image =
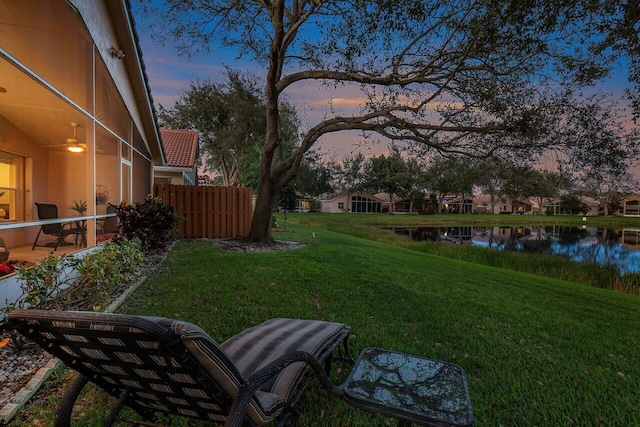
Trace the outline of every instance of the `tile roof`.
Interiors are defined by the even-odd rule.
[[[198,132],[196,131],[169,129],[160,129],[161,136],[166,156],[166,162],[167,166],[176,167],[184,167],[191,168],[195,166],[196,157],[198,152]]]

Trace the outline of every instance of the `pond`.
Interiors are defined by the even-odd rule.
[[[479,246],[496,249],[562,256],[577,262],[594,262],[599,264],[616,266],[622,274],[640,272],[640,228],[603,228],[563,226],[524,226],[520,227],[506,226],[467,226],[437,227],[391,228],[395,233],[407,236],[416,241],[435,241],[448,243]]]

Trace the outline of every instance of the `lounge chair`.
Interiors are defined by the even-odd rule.
[[[347,345],[350,327],[339,323],[311,320],[289,319],[273,319],[243,331],[219,345],[200,328],[190,323],[163,318],[89,312],[54,311],[30,309],[13,311],[7,317],[8,324],[35,342],[80,374],[69,386],[59,405],[54,422],[55,426],[69,426],[74,403],[87,381],[93,382],[119,400],[103,425],[110,426],[116,421],[124,421],[117,415],[124,406],[130,407],[148,421],[158,412],[211,421],[224,422],[226,426],[261,425],[274,421],[282,425],[315,372],[323,386],[337,395],[343,391],[331,383],[327,374],[334,350],[340,349],[343,357],[352,362]],[[133,424],[137,420],[123,419]]]
[[[65,240],[68,235],[75,235],[77,240],[78,235],[82,233],[81,228],[73,227],[71,223],[53,223],[51,224],[43,224],[40,228],[32,246],[32,250],[34,250],[36,246],[43,247],[53,247],[55,252],[58,246],[63,246],[71,244]],[[57,205],[51,204],[36,203],[39,220],[58,219],[58,212]],[[38,244],[38,240],[41,234],[41,233],[54,236],[56,240],[43,244]]]

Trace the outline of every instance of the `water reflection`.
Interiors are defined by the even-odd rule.
[[[635,272],[640,272],[640,229],[627,229],[585,228],[555,225],[551,226],[494,227],[476,226],[397,228],[391,228],[395,233],[407,236],[415,241],[436,241],[454,244],[467,244],[502,250],[506,250],[562,256],[578,262],[594,262],[599,264],[616,266],[623,274]]]

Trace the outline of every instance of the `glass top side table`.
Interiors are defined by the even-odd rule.
[[[348,378],[344,390],[344,398],[350,405],[399,419],[399,425],[409,425],[413,423],[421,425],[439,427],[470,426],[474,424],[470,395],[464,370],[456,364],[375,348],[368,348],[363,350]]]

